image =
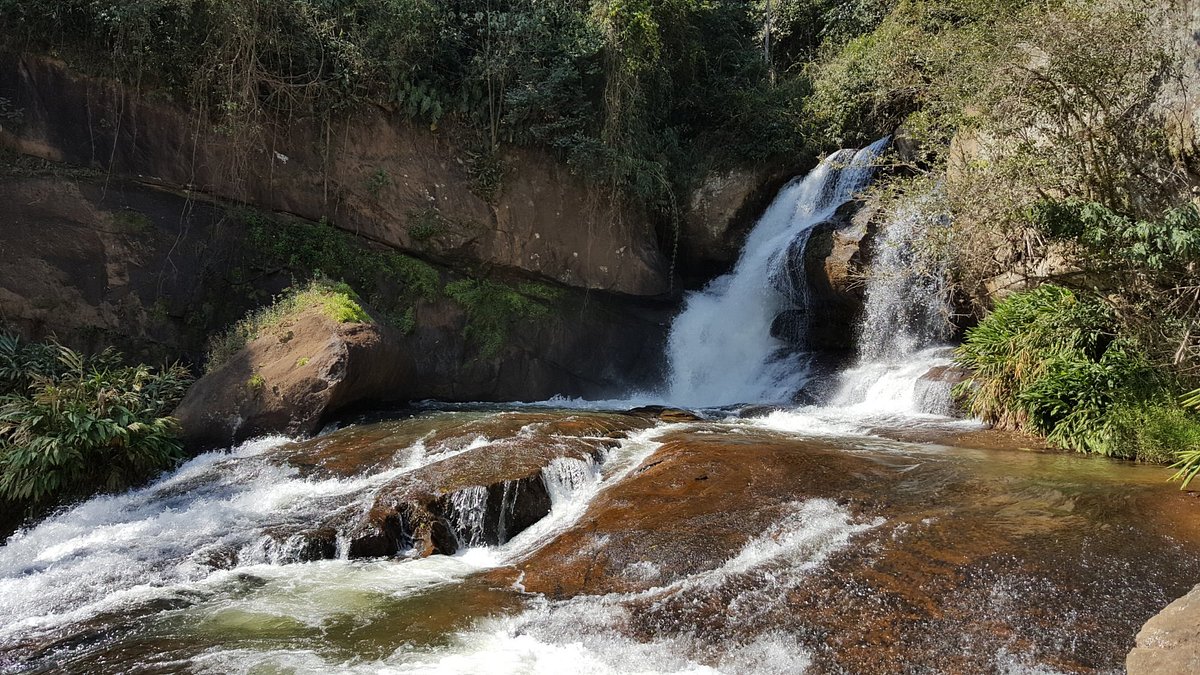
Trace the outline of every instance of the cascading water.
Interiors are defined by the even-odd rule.
[[[929,247],[936,231],[947,226],[947,217],[937,206],[937,191],[910,199],[896,209],[883,225],[866,281],[864,314],[860,331],[857,364],[839,375],[839,387],[831,402],[836,406],[853,406],[860,412],[919,413],[949,413],[950,404],[949,385],[942,382],[926,382],[921,378],[932,369],[949,364],[950,350],[944,344],[950,333],[950,314],[947,261]]]
[[[842,672],[929,671],[1050,672],[1049,663],[1074,672],[1109,671],[1124,658],[1121,640],[1199,575],[1200,538],[1171,540],[1173,496],[1161,470],[1026,453],[1005,453],[889,439],[888,435],[971,423],[917,415],[948,390],[922,388],[922,375],[946,361],[945,263],[920,245],[945,224],[934,198],[910,200],[883,224],[868,277],[857,365],[841,373],[830,405],[793,407],[760,417],[661,425],[641,411],[623,414],[465,412],[349,427],[299,444],[276,437],[201,456],[143,489],[98,497],[49,517],[0,547],[0,672],[467,672]],[[781,191],[752,233],[735,270],[692,297],[671,331],[669,401],[694,406],[790,401],[808,377],[802,340],[773,337],[781,316],[799,321],[790,338],[803,337],[807,300],[805,254],[810,234],[866,185],[885,140],[860,151],[841,151]],[[437,522],[457,540],[454,554],[420,557],[419,551],[353,554],[359,523],[375,524],[380,496],[432,490],[449,484]],[[488,482],[533,458],[542,463],[538,475]],[[337,543],[308,537],[334,524]],[[535,502],[543,505],[536,523],[525,519]],[[1115,473],[1138,470],[1141,486]],[[1166,494],[1160,503],[1138,501],[1155,491]],[[1138,505],[1113,513],[1111,503]]]
[[[703,291],[689,295],[684,309],[672,326],[668,347],[670,376],[665,397],[673,404],[697,407],[716,406],[748,402],[787,402],[803,385],[808,373],[804,357],[770,333],[772,324],[782,309],[797,304],[803,306],[804,272],[794,261],[803,259],[804,248],[813,229],[864,188],[873,174],[875,160],[890,140],[885,138],[860,151],[842,150],[830,156],[802,180],[794,180],[783,188],[752,230],[733,271],[711,282]]]

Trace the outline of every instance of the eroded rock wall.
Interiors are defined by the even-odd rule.
[[[326,219],[338,227],[388,245],[448,262],[504,267],[535,274],[566,285],[638,296],[657,296],[669,291],[668,265],[657,245],[654,227],[645,214],[597,186],[588,183],[548,155],[534,150],[511,149],[500,158],[505,175],[492,201],[480,197],[469,169],[462,131],[423,129],[377,107],[361,106],[340,120],[303,119],[259,125],[249,130],[211,126],[202,112],[185,107],[157,92],[141,91],[112,81],[78,75],[61,63],[40,56],[0,56],[0,94],[15,114],[0,127],[0,146],[38,157],[251,204],[313,220]]]
[[[561,292],[548,317],[514,322],[501,350],[487,354],[465,334],[469,319],[465,308],[442,293],[412,306],[415,328],[404,336],[403,350],[417,356],[411,373],[393,387],[391,399],[526,400],[556,396],[610,396],[656,378],[672,305],[665,263],[650,222],[636,210],[578,178],[550,156],[518,149],[503,157],[506,170],[502,188],[492,201],[479,196],[452,132],[416,128],[379,109],[361,110],[345,122],[323,126],[304,120],[246,140],[206,126],[197,114],[159,95],[72,73],[62,64],[41,57],[0,55],[0,95],[17,114],[0,123],[0,195],[0,320],[32,338],[57,337],[71,345],[93,351],[113,344],[140,361],[202,361],[208,337],[269,300],[290,282],[286,270],[271,272],[245,262],[260,258],[242,220],[229,214],[243,206],[312,221],[324,220],[382,251],[405,251],[435,264],[443,284],[467,274],[547,281]]]

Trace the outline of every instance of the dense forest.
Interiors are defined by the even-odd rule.
[[[751,165],[805,166],[830,151],[894,135],[886,176],[871,193],[884,210],[917,199],[946,218],[919,247],[928,261],[948,261],[953,314],[945,320],[966,334],[957,359],[975,375],[960,391],[971,413],[997,425],[1037,433],[1063,448],[1173,464],[1189,479],[1200,467],[1200,421],[1194,388],[1200,384],[1200,216],[1194,196],[1200,162],[1186,90],[1196,65],[1173,5],[1145,0],[1084,1],[742,0],[240,0],[0,0],[0,49],[51,55],[80,70],[186,105],[231,139],[250,138],[297,120],[341,120],[374,106],[457,140],[479,195],[495,194],[511,176],[502,151],[508,147],[540,147],[589,180],[650,213],[668,252],[678,243],[680,204],[710,170]],[[115,373],[110,357],[89,361],[65,352],[66,366],[38,345],[3,344],[6,401],[0,425],[0,492],[13,499],[73,493],[68,481],[33,479],[22,448],[53,388],[81,401],[84,372]],[[159,399],[128,409],[150,426],[116,432],[162,461],[131,464],[154,468],[177,459],[178,448],[162,441],[167,403]],[[122,371],[103,391],[137,392],[149,373]],[[456,291],[469,301],[490,287],[464,280]],[[19,120],[20,111],[0,98],[0,119]],[[175,391],[179,373],[168,369],[163,390]],[[111,447],[111,433],[92,445]]]

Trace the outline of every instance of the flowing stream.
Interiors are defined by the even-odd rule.
[[[0,550],[0,672],[391,673],[1118,672],[1139,625],[1200,578],[1200,529],[1187,498],[1165,481],[1169,470],[1057,453],[1018,451],[1029,441],[983,430],[975,422],[947,417],[948,385],[926,375],[948,363],[939,266],[912,247],[922,231],[942,222],[920,202],[888,219],[867,285],[865,319],[856,360],[838,374],[819,406],[789,403],[812,379],[812,354],[783,345],[769,330],[781,310],[803,302],[803,249],[810,233],[864,188],[886,140],[860,151],[841,151],[783,189],[756,226],[734,271],[689,298],[670,335],[670,380],[657,400],[704,409],[704,417],[660,419],[653,411],[619,412],[635,402],[553,402],[536,406],[436,406],[355,418],[313,439],[266,438],[200,456],[143,488],[74,505],[13,536]]]

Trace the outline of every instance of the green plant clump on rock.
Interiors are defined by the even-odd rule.
[[[957,353],[957,363],[974,371],[972,379],[960,389],[971,413],[1002,428],[1019,429],[1043,435],[1052,445],[1084,452],[1161,462],[1188,449],[1200,439],[1200,419],[1174,402],[1175,380],[1152,364],[1133,341],[1121,335],[1118,321],[1111,308],[1100,301],[1059,286],[1047,285],[1012,295],[997,305],[994,312],[969,332]]]
[[[275,299],[272,304],[254,311],[222,333],[211,338],[206,361],[206,371],[213,371],[252,341],[269,332],[285,325],[303,311],[316,308],[330,320],[336,323],[370,323],[372,319],[363,308],[357,294],[346,284],[317,278],[305,285],[292,287]]]
[[[492,358],[498,354],[507,341],[511,330],[517,323],[545,317],[550,314],[552,303],[560,298],[562,292],[544,284],[525,283],[515,287],[487,280],[473,279],[463,279],[448,284],[445,289],[446,295],[463,307],[469,319],[464,334],[477,344],[481,358]]]

